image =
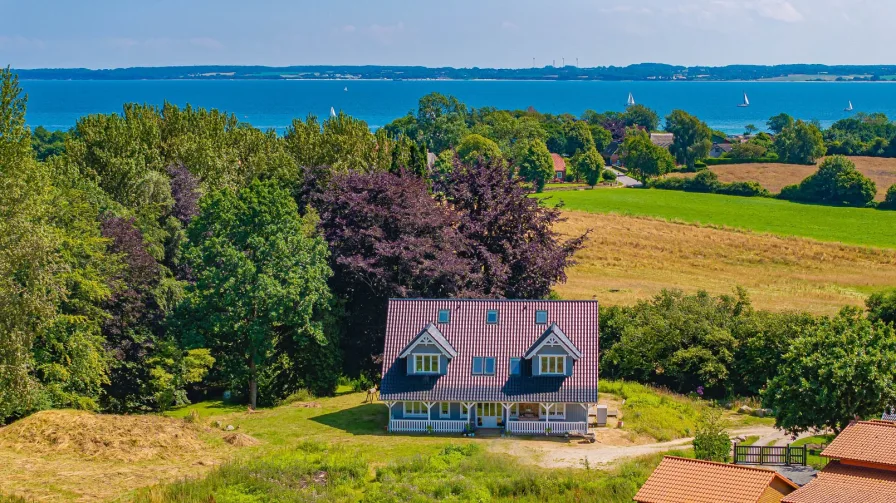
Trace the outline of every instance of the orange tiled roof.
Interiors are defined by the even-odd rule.
[[[825,457],[835,459],[859,461],[884,465],[896,466],[896,422],[876,420],[877,421],[860,421],[849,426],[842,431],[821,454]]]
[[[650,476],[633,499],[640,503],[756,503],[776,478],[794,489],[798,487],[789,480],[773,471],[761,468],[704,461],[667,456]]]
[[[560,155],[556,153],[550,153],[553,161],[555,171],[566,171],[566,163],[564,158]]]
[[[845,465],[833,460],[818,474],[817,478],[800,489],[783,498],[782,503],[896,503],[896,472]]]

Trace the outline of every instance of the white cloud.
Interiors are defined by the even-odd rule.
[[[760,16],[784,22],[793,23],[802,21],[804,17],[789,1],[783,0],[758,0],[752,7]]]

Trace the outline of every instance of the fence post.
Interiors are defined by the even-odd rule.
[[[735,463],[736,465],[738,461],[737,456],[737,447],[738,443],[735,441],[733,444],[733,456],[732,456],[734,465]]]
[[[785,463],[786,467],[791,465],[790,444],[788,443],[785,448]]]
[[[805,444],[801,447],[803,447],[803,466],[807,466],[808,464],[807,450],[807,446]]]

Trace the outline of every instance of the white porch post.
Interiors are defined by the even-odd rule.
[[[462,407],[465,407],[467,410],[467,422],[470,423],[472,422],[473,411],[475,410],[475,402],[461,402]]]
[[[435,402],[423,402],[424,406],[426,406],[427,410],[427,421],[431,421],[432,420],[431,413],[431,409],[435,404]]]
[[[393,413],[392,408],[396,402],[390,401],[386,402],[385,402],[388,407],[389,411],[389,416],[387,426],[387,431],[391,432],[392,430],[391,426],[393,418]]]
[[[584,408],[585,420],[585,434],[589,433],[589,421],[590,417],[589,414],[590,408],[590,404],[585,403],[587,404],[579,404]]]
[[[504,425],[505,431],[509,431],[510,415],[510,408],[512,407],[512,403],[502,403],[502,405],[504,409],[505,417],[505,421]]]

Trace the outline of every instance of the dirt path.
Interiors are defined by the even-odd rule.
[[[633,445],[609,445],[599,442],[593,444],[576,441],[563,442],[537,441],[530,440],[522,441],[500,442],[493,444],[492,449],[517,456],[521,461],[533,463],[543,467],[584,467],[586,462],[592,467],[609,464],[619,460],[690,447],[693,438],[689,437],[667,442]],[[743,436],[756,435],[770,440],[787,437],[783,433],[771,426],[756,426],[731,430],[732,436]]]

